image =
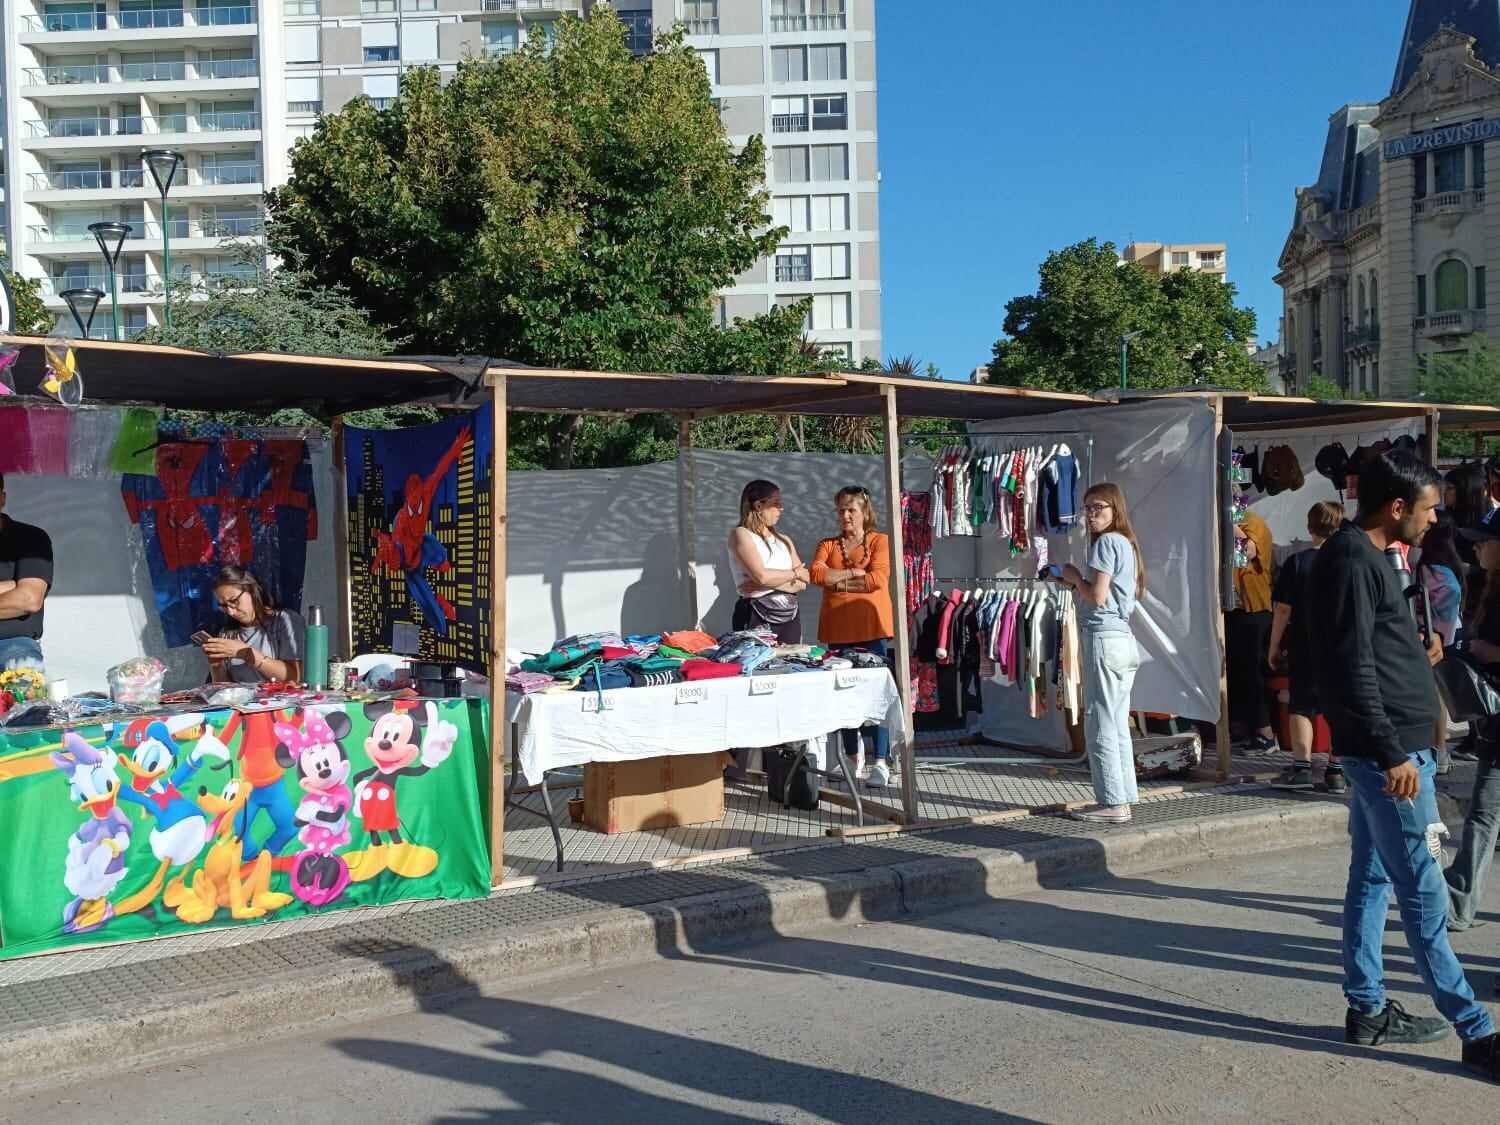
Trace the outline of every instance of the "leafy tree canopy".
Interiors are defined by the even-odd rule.
[[[1120,263],[1115,245],[1091,238],[1050,254],[1041,266],[1038,292],[1009,301],[1003,327],[1006,336],[995,343],[990,379],[999,384],[1084,393],[1120,385],[1120,338],[1127,333],[1141,332],[1129,345],[1129,383],[1132,388],[1167,388],[1197,384],[1265,390],[1264,376],[1246,351],[1256,332],[1254,311],[1234,306],[1235,287],[1196,270],[1154,276],[1137,263]]]
[[[15,308],[15,322],[12,327],[15,333],[25,335],[44,335],[52,330],[53,316],[46,310],[40,290],[40,280],[29,279],[7,270],[6,275],[14,300]]]

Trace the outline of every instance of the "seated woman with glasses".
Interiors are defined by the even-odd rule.
[[[278,609],[272,604],[258,578],[247,567],[229,566],[220,571],[214,582],[214,598],[228,621],[217,637],[202,639],[202,648],[209,661],[213,681],[246,683],[277,682],[298,682],[302,679],[305,625],[301,617],[293,611]]]

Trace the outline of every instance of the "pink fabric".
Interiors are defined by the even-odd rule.
[[[996,657],[1002,672],[1008,679],[1016,680],[1018,671],[1016,656],[1016,624],[1019,614],[1019,602],[1008,602],[1002,609],[1001,624]]]
[[[29,411],[29,424],[32,455],[32,472],[39,475],[64,476],[68,474],[68,455],[72,413],[69,409],[59,406],[37,406]]]
[[[952,625],[958,608],[962,601],[962,592],[953,589],[944,608],[939,630],[939,642],[937,652],[938,664],[947,665],[953,663],[952,650]]]
[[[0,408],[0,473],[26,473],[32,470],[32,453],[31,430],[26,408]]]

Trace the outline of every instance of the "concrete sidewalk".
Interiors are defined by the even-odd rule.
[[[5,1089],[64,1080],[254,1040],[272,1031],[283,1033],[401,1011],[473,984],[495,992],[525,981],[653,959],[669,951],[708,949],[835,924],[899,917],[1068,883],[1097,875],[1142,873],[1237,853],[1337,841],[1345,836],[1346,806],[1337,800],[1242,786],[1160,798],[1143,803],[1129,828],[1102,828],[1056,816],[825,843],[710,866],[564,882],[479,900],[347,913],[291,923],[223,931],[236,941],[202,949],[203,935],[130,945],[129,956],[100,969],[80,953],[9,963],[11,983],[0,986],[0,1057],[5,1057]]]

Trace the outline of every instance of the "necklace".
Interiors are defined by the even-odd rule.
[[[861,538],[859,546],[861,557],[858,562],[852,561],[848,552],[844,545],[844,537],[840,536],[838,541],[841,558],[844,565],[843,569],[848,570],[852,569],[857,565],[861,565],[866,561],[868,552],[863,536]]]

